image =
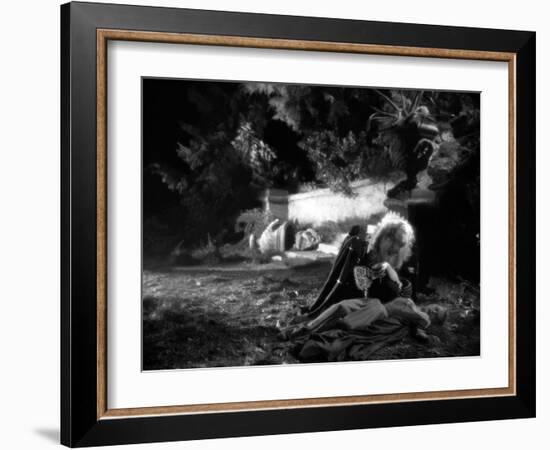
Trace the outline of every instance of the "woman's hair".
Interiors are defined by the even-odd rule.
[[[369,247],[369,252],[373,252],[376,256],[380,257],[380,245],[383,239],[387,237],[395,239],[396,233],[399,231],[403,232],[405,240],[405,245],[402,247],[394,261],[388,261],[395,269],[399,269],[410,257],[412,253],[412,248],[415,238],[413,229],[410,223],[398,214],[394,212],[388,212],[380,221],[377,225],[371,237]]]

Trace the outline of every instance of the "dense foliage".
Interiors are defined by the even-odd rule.
[[[240,83],[145,79],[144,84],[144,148],[143,153],[144,175],[144,221],[146,234],[153,235],[166,228],[193,247],[208,242],[226,242],[239,237],[234,229],[235,219],[241,211],[258,206],[259,194],[267,188],[282,188],[294,193],[304,184],[326,186],[353,196],[349,182],[366,177],[386,177],[396,170],[403,170],[409,144],[404,136],[388,133],[390,141],[380,138],[380,129],[372,125],[372,116],[390,118],[396,104],[410,107],[426,106],[443,130],[453,133],[453,119],[465,140],[464,145],[478,146],[480,142],[468,142],[468,133],[476,139],[475,127],[479,125],[479,107],[469,94],[427,92],[413,98],[414,94],[395,90],[377,91],[372,89],[257,83]]]

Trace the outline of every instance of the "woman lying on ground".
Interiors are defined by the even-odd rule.
[[[414,231],[408,221],[394,213],[387,213],[378,224],[368,244],[357,232],[351,232],[342,245],[328,278],[318,298],[310,308],[299,324],[286,330],[285,335],[289,338],[336,329],[352,332],[371,330],[375,322],[391,318],[397,319],[402,326],[408,326],[417,338],[427,341],[429,337],[424,330],[429,327],[432,319],[440,320],[442,311],[432,306],[423,311],[411,300],[412,292],[411,283],[407,280],[399,277],[397,272],[411,256],[414,239]]]

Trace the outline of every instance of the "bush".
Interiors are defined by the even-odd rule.
[[[236,218],[236,231],[244,231],[246,240],[251,233],[257,238],[258,238],[264,230],[275,218],[273,214],[260,208],[255,208],[253,209],[245,210]]]
[[[220,262],[221,258],[220,252],[209,236],[207,244],[201,247],[194,249],[191,253],[191,257],[199,261],[203,264],[215,264]]]
[[[349,132],[346,136],[341,137],[331,130],[314,131],[300,142],[299,146],[307,153],[308,157],[315,166],[317,182],[321,182],[335,192],[341,192],[349,196],[355,195],[349,184],[356,180],[367,177],[387,177],[393,171],[398,168],[385,151],[381,148],[369,146],[367,142],[367,134],[363,131],[357,133]]]

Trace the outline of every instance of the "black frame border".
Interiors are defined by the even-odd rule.
[[[74,447],[291,433],[534,417],[536,409],[535,336],[535,61],[536,36],[534,32],[289,16],[73,2],[61,6],[61,444]],[[97,264],[96,239],[96,30],[100,28],[335,42],[505,52],[516,53],[516,381],[517,395],[513,396],[287,409],[104,419],[97,420],[97,377],[96,280]]]

